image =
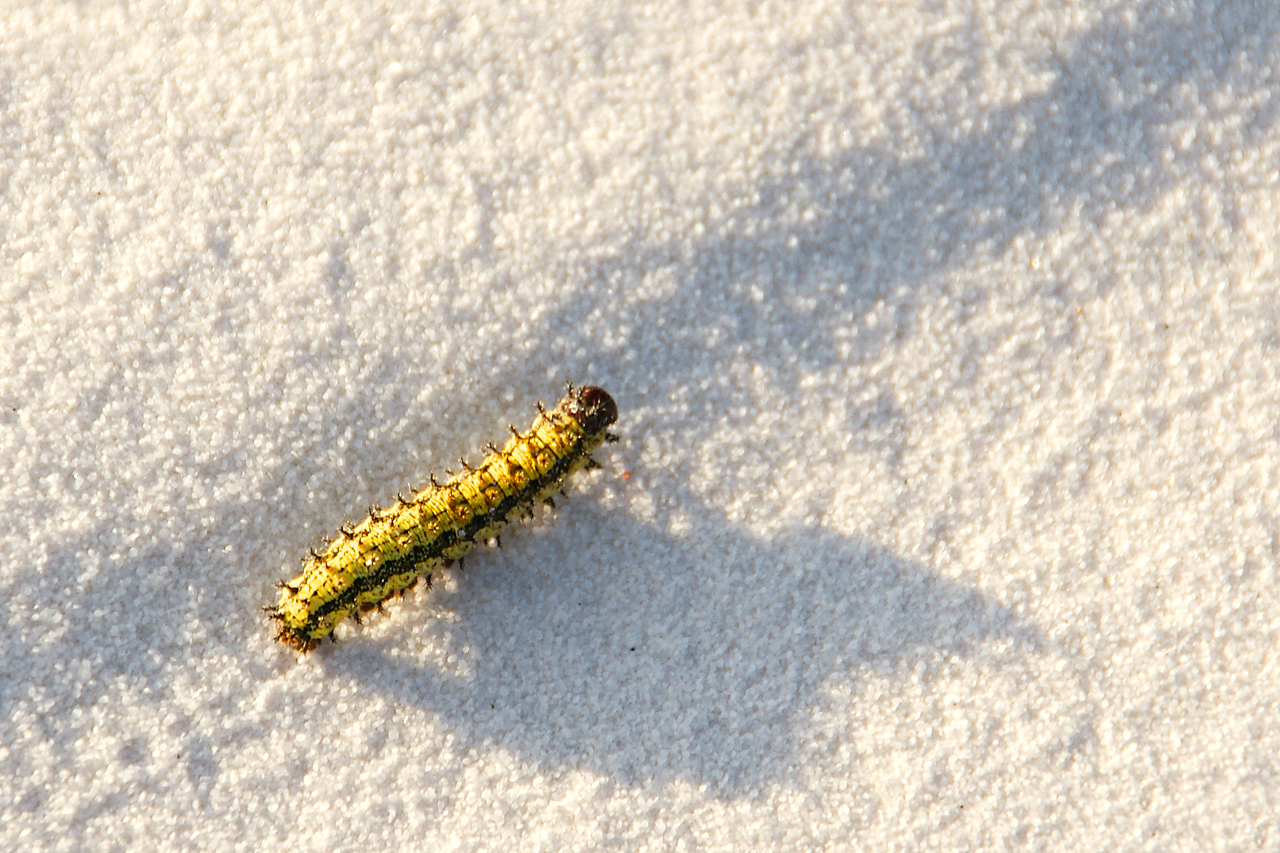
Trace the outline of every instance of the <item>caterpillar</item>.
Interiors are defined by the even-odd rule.
[[[289,582],[279,582],[279,603],[265,609],[278,627],[277,639],[300,652],[312,651],[348,615],[359,623],[361,615],[381,608],[388,598],[401,596],[423,577],[429,585],[435,570],[461,560],[477,542],[494,540],[512,518],[532,515],[533,507],[542,501],[554,505],[552,497],[575,471],[600,467],[590,455],[604,443],[618,441],[607,429],[618,419],[615,401],[604,390],[590,385],[575,389],[570,383],[565,396],[549,412],[539,403],[537,416],[526,433],[510,427],[512,435],[501,449],[488,444],[489,455],[475,468],[462,461],[463,470],[441,484],[432,476],[430,484],[408,498],[398,495],[395,505],[386,509],[371,506],[368,517],[355,526],[344,525],[322,551],[311,550],[303,559],[303,571]]]

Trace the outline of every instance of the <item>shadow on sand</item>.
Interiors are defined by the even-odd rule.
[[[375,639],[359,635],[319,652],[327,675],[426,710],[459,739],[459,749],[501,747],[553,774],[568,768],[582,768],[628,786],[660,785],[679,778],[719,796],[745,796],[774,783],[786,784],[800,769],[810,712],[827,700],[824,688],[870,671],[926,677],[949,657],[982,657],[1012,644],[1039,646],[1040,634],[1001,605],[880,549],[822,530],[797,530],[764,541],[710,515],[675,534],[662,532],[668,525],[635,522],[578,499],[551,525],[536,528],[540,547],[517,534],[504,550],[478,554],[460,576],[455,593],[434,590],[421,606],[410,604],[399,618],[428,619],[446,607],[456,620],[431,636],[465,660],[466,677],[421,667],[390,652],[405,640],[396,630]],[[557,557],[554,566],[521,565],[531,551]]]

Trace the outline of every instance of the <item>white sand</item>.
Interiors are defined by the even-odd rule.
[[[0,850],[568,851],[1280,850],[1280,450],[1280,73],[1280,8],[1273,2],[658,3],[346,2],[313,5],[37,1],[0,12],[0,601]],[[309,544],[530,416],[568,380],[598,383],[617,396],[622,437],[559,509],[513,531],[429,594],[417,593],[306,658],[276,644],[261,610]]]

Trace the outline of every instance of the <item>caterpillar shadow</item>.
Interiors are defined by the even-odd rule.
[[[949,658],[985,656],[1012,643],[1036,648],[1042,635],[997,602],[878,548],[823,529],[800,530],[763,540],[709,513],[680,534],[665,533],[666,525],[629,521],[582,501],[553,525],[496,555],[477,556],[452,596],[435,591],[421,610],[452,609],[456,620],[427,641],[449,643],[471,671],[467,678],[448,675],[388,653],[405,640],[398,631],[358,637],[320,654],[327,673],[429,711],[467,747],[508,749],[548,773],[581,768],[628,786],[643,787],[683,780],[723,797],[745,796],[770,785],[798,781],[807,719],[826,699],[827,686],[868,673],[932,673]],[[545,555],[543,564],[526,565],[534,552]]]

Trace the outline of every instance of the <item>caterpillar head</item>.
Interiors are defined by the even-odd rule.
[[[585,433],[592,434],[604,431],[617,420],[617,405],[608,393],[596,386],[585,386],[572,391],[563,403],[564,409],[580,426]]]

